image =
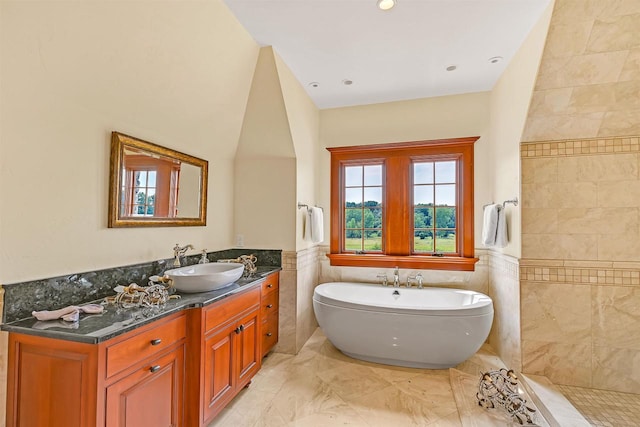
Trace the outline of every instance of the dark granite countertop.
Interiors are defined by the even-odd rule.
[[[32,317],[1,325],[0,329],[4,331],[93,344],[100,343],[176,312],[191,308],[203,307],[239,292],[257,285],[263,281],[264,277],[282,269],[278,267],[258,267],[257,273],[251,278],[242,278],[227,287],[210,292],[189,294],[179,293],[181,299],[172,299],[162,307],[156,308],[133,308],[125,309],[112,305],[105,305],[104,313],[95,315],[81,314],[78,322],[68,322],[61,320],[39,321]],[[102,300],[90,301],[101,304]]]

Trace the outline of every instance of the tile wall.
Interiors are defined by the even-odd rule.
[[[494,306],[494,321],[489,338],[489,343],[508,367],[520,372],[522,368],[520,340],[521,340],[520,326],[520,296],[519,273],[519,260],[514,257],[489,250],[488,255],[489,268],[488,295],[492,298]]]
[[[640,137],[620,137],[532,143],[522,144],[522,259],[520,263],[523,372],[548,376],[554,383],[637,393],[640,385]]]
[[[279,341],[274,351],[284,353],[295,354],[299,351],[307,340],[313,333],[317,326],[312,306],[313,291],[319,280],[319,266],[318,257],[325,253],[317,246],[296,252],[286,251],[282,253],[282,270],[280,274],[280,289],[279,312],[280,318]]]

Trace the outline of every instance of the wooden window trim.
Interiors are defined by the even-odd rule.
[[[474,164],[474,144],[480,137],[460,138],[358,146],[334,147],[326,148],[331,154],[331,207],[330,218],[331,224],[329,257],[331,265],[388,268],[397,266],[403,268],[467,271],[473,271],[478,260],[475,256],[474,239],[474,191],[473,186]],[[341,170],[343,165],[359,161],[365,162],[369,161],[402,162],[406,171],[414,159],[419,159],[425,156],[459,157],[461,166],[458,170],[458,219],[457,235],[458,243],[458,255],[441,257],[412,254],[411,241],[408,230],[413,228],[412,217],[409,207],[411,196],[408,191],[411,187],[412,179],[408,173],[392,175],[385,170],[384,178],[385,194],[401,195],[403,209],[387,210],[388,204],[383,193],[383,236],[384,253],[358,254],[341,252],[341,236],[343,228],[342,199],[341,190],[343,186]],[[400,238],[388,238],[388,236],[403,236]]]

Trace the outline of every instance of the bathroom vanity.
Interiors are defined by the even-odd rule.
[[[60,325],[27,319],[2,326],[9,334],[7,426],[121,427],[156,426],[206,426],[252,378],[260,369],[262,357],[273,348],[278,338],[278,269],[270,269],[254,280],[244,279],[225,289],[207,293],[186,295],[180,300],[171,301],[158,312],[132,316],[109,306],[105,314],[82,319],[77,329],[65,329]]]

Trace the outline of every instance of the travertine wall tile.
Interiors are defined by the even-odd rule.
[[[597,250],[598,236],[594,234],[590,235],[536,234],[522,234],[522,250],[523,256],[540,259],[568,259],[591,260],[597,260],[598,253]]]
[[[562,23],[555,23],[550,26],[544,52],[546,56],[551,58],[558,57],[576,56],[584,53],[586,49],[590,36],[593,25],[593,21],[588,19],[583,21],[572,21],[568,24]]]
[[[624,349],[630,349],[640,351],[640,328],[633,328],[632,325],[640,325],[640,287],[602,286],[592,286],[592,317],[598,321],[593,323],[593,344],[597,346]]]
[[[521,165],[522,183],[527,184],[557,182],[558,178],[558,158],[533,158],[531,159],[522,159]]]
[[[573,94],[573,88],[559,88],[555,89],[541,90],[533,93],[529,110],[529,117],[544,116],[549,116],[555,114],[562,114],[566,112]],[[595,111],[601,111],[599,109]]]
[[[630,393],[637,393],[640,388],[640,350],[611,347],[605,347],[594,345],[593,350],[593,360],[592,387],[600,389],[613,390]]]
[[[523,352],[523,372],[538,375],[544,375],[554,383],[587,387],[591,387],[592,355],[590,340],[578,344],[537,341],[533,341],[523,338],[522,344]]]
[[[557,283],[538,283],[524,282],[521,289],[521,301],[522,307],[527,309],[522,311],[522,340],[566,343],[580,343],[590,339],[591,333],[591,290],[586,286]]]
[[[601,52],[624,51],[636,48],[640,48],[640,13],[636,14],[623,15],[608,17],[601,17],[594,22],[587,45],[586,52]]]
[[[628,209],[610,208],[565,208],[557,210],[557,230],[562,233],[577,234],[590,234],[599,233],[600,229],[609,236],[613,234],[628,234],[636,236],[640,235],[639,218],[639,213],[637,208]],[[616,259],[614,258],[605,258],[608,259]]]
[[[598,237],[598,259],[609,260],[614,259],[618,261],[636,261],[639,259],[638,254],[640,254],[640,233],[637,232],[629,234],[600,234]]]
[[[638,181],[630,180],[632,181],[616,182],[601,182],[597,184],[597,206],[602,207],[627,208],[636,208],[640,207],[640,186]]]
[[[528,118],[522,140],[525,141],[536,141],[548,139],[555,140],[559,140],[573,138],[589,138],[597,136],[604,116],[604,112],[594,112],[596,113],[574,114],[557,114],[545,116],[536,116]]]
[[[618,81],[619,76],[625,64],[628,55],[628,51],[611,51],[607,52],[557,58],[549,58],[545,57],[540,67],[536,83],[536,90],[542,90],[554,88],[572,87],[593,84],[609,83]]]
[[[558,232],[558,209],[548,208],[522,208],[522,223],[527,225],[526,234],[554,234]]]
[[[618,83],[609,83],[607,84],[602,84],[582,86],[571,88],[571,95],[565,108],[565,111],[557,111],[558,114],[580,114],[602,112],[602,105],[612,105],[616,103],[616,99],[614,89]]]
[[[518,371],[522,369],[521,351],[520,344],[521,339],[520,330],[520,293],[518,260],[510,256],[491,251],[489,251],[489,268],[488,295],[492,298],[494,307],[494,321],[489,338],[489,342],[506,365]]]
[[[640,79],[640,49],[634,49],[629,51],[629,53],[622,70],[618,81],[623,81],[636,80]]]
[[[640,134],[640,109],[625,111],[611,111],[606,113],[602,119],[601,125],[597,135],[605,137],[609,136],[626,135],[636,135]]]
[[[593,155],[568,157],[558,158],[558,182],[590,182],[634,180],[638,178],[638,154]]]
[[[596,183],[590,182],[576,182],[574,183],[555,183],[533,184],[522,184],[522,205],[526,208],[558,208],[581,207],[589,207],[596,206],[597,188]]]

